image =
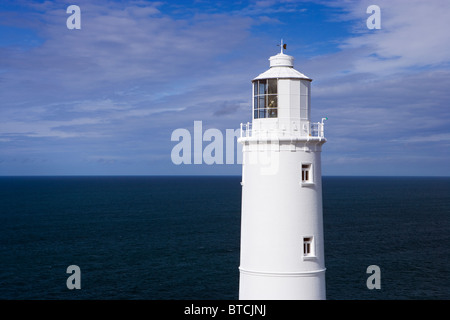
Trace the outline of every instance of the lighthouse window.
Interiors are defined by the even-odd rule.
[[[307,257],[310,256],[314,256],[313,238],[312,236],[308,237],[304,237],[303,240],[303,256]]]
[[[277,79],[266,79],[264,80],[260,80],[254,81],[254,118],[275,118],[278,116],[277,109],[277,105],[278,101],[277,96]]]
[[[302,164],[302,173],[301,171],[302,178],[302,182],[306,183],[308,182],[312,182],[311,164]]]

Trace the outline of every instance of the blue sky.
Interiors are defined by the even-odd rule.
[[[251,120],[251,80],[269,67],[267,59],[279,51],[277,45],[282,37],[288,46],[286,53],[295,57],[295,68],[312,78],[312,117],[315,122],[327,115],[325,134],[328,141],[322,149],[322,170],[324,175],[373,175],[450,176],[450,34],[448,30],[450,1],[273,1],[91,1],[17,1],[3,0],[0,4],[0,175],[141,175],[164,174],[241,174],[240,164],[204,165],[174,165],[170,153],[177,142],[171,141],[171,133],[178,128],[185,128],[193,134],[194,121],[202,121],[203,129],[216,128],[222,131],[239,128],[240,123]],[[66,8],[73,3],[81,8],[81,30],[68,30]],[[381,30],[369,30],[366,25],[368,6],[373,4],[381,7]]]

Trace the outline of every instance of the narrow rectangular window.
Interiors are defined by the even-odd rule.
[[[308,237],[304,237],[303,240],[303,256],[307,257],[308,256],[314,256],[313,238],[312,236]]]
[[[312,182],[311,168],[311,164],[302,164],[302,182]]]

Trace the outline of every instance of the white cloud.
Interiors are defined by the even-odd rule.
[[[430,134],[432,135],[426,134],[418,136],[405,137],[401,139],[395,139],[391,140],[394,142],[411,143],[435,142],[445,142],[449,143],[450,141],[450,133],[440,133],[436,134]]]
[[[354,61],[352,71],[359,73],[367,72],[386,76],[402,71],[428,66],[448,65],[450,61],[450,34],[448,30],[448,17],[450,13],[450,1],[422,1],[418,0],[404,1],[395,1],[381,0],[376,3],[381,8],[381,30],[368,30],[365,26],[365,20],[370,16],[364,11],[374,1],[361,1],[351,6],[345,5],[349,11],[346,17],[358,21],[357,35],[347,39],[341,46],[342,49],[363,49],[364,53]]]
[[[251,78],[268,68],[266,52],[271,52],[260,33],[265,26],[273,34],[283,13],[303,11],[302,2],[288,1],[273,1],[251,2],[238,12],[217,13],[218,7],[195,14],[192,7],[187,15],[180,8],[174,16],[167,13],[168,4],[136,1],[126,3],[82,0],[78,2],[82,10],[82,29],[69,31],[65,26],[67,4],[61,1],[47,2],[24,15],[19,22],[36,29],[44,40],[40,46],[21,50],[0,47],[0,97],[0,141],[5,147],[0,152],[13,154],[19,140],[24,154],[30,149],[37,155],[42,151],[69,150],[88,159],[113,163],[131,158],[147,156],[153,160],[170,159],[170,132],[176,128],[190,128],[195,120],[203,120],[205,127],[234,128],[251,119]],[[449,4],[443,2],[393,1],[379,0],[382,13],[382,30],[366,30],[366,8],[372,1],[325,1],[323,5],[344,9],[331,11],[339,19],[352,26],[351,33],[339,35],[340,51],[299,62],[299,70],[313,78],[312,99],[313,121],[319,121],[322,116],[329,116],[325,131],[329,140],[323,154],[327,164],[352,164],[362,167],[382,159],[387,162],[397,158],[396,151],[405,153],[401,156],[415,155],[411,150],[401,149],[404,144],[426,141],[437,151],[434,156],[443,158],[444,151],[439,145],[448,142],[449,97],[450,75],[448,71],[450,42],[445,28]],[[258,29],[257,36],[251,33],[256,25]]]
[[[190,19],[177,18],[166,15],[156,6],[146,2],[121,3],[80,1],[79,5],[82,12],[82,30],[68,30],[65,25],[65,2],[45,2],[39,9],[31,4],[37,11],[27,16],[45,37],[45,41],[38,47],[25,51],[10,48],[0,49],[0,67],[3,71],[0,92],[2,98],[0,134],[9,135],[15,134],[24,137],[50,137],[61,138],[107,136],[133,129],[136,124],[128,120],[136,118],[153,120],[157,114],[181,112],[198,104],[214,101],[222,94],[218,90],[227,79],[234,79],[235,75],[220,72],[227,69],[219,57],[227,55],[246,38],[253,20],[246,17],[223,14],[199,14]],[[206,94],[201,93],[207,85],[212,90]],[[173,117],[172,121],[176,122],[178,117]],[[23,6],[30,6],[24,2]]]
[[[93,125],[100,123],[102,119],[82,118],[78,119],[74,119],[67,121],[48,121],[28,122],[14,121],[0,122],[1,134],[2,135],[13,137],[27,137],[38,138],[43,137],[66,138],[70,138],[82,136],[85,137],[99,137],[98,133],[90,131],[84,131],[74,132],[65,130],[67,127]]]

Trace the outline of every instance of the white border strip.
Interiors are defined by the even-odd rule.
[[[246,274],[260,276],[277,276],[281,277],[285,276],[289,277],[308,276],[314,276],[325,272],[326,268],[322,269],[309,271],[287,272],[283,272],[263,271],[259,271],[243,269],[244,268],[239,267],[240,272]]]

